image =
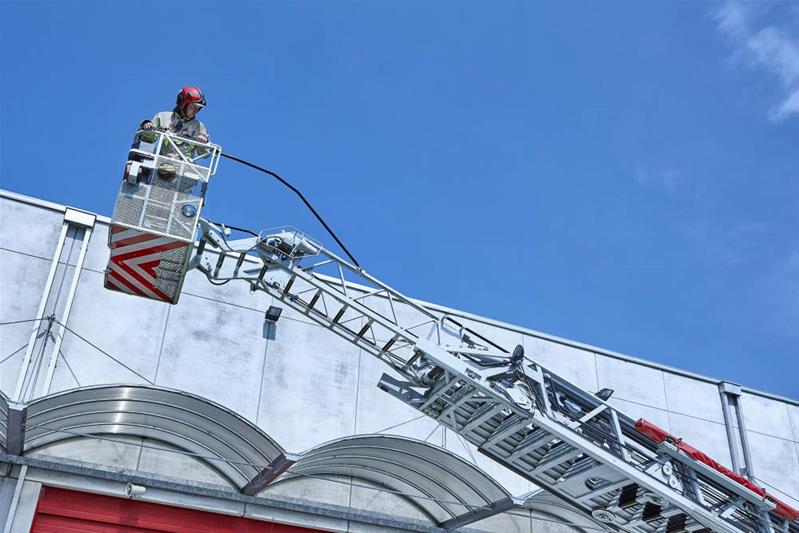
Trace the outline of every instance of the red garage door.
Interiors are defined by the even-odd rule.
[[[88,532],[111,533],[148,533],[159,532],[182,533],[220,533],[224,532],[249,533],[301,533],[319,530],[259,521],[138,501],[84,493],[49,487],[44,487],[40,497],[31,531],[37,533],[79,533]]]

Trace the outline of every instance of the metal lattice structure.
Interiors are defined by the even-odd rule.
[[[293,228],[264,232],[257,237],[228,242],[223,229],[201,219],[202,237],[191,263],[215,283],[238,279],[249,284],[251,290],[263,291],[386,363],[394,372],[381,378],[380,388],[462,436],[485,455],[545,489],[614,530],[640,532],[720,531],[725,533],[795,531],[795,524],[773,512],[776,504],[688,456],[667,441],[657,446],[636,430],[634,421],[599,397],[576,386],[533,361],[524,358],[523,349],[506,350],[445,315],[436,314],[344,260]]]

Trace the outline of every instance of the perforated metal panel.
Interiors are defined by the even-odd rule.
[[[155,169],[149,172],[142,182],[134,184],[124,181],[121,186],[113,216],[113,223],[150,231],[182,240],[189,241],[193,239],[202,205],[202,189],[205,169],[159,156],[155,161]]]

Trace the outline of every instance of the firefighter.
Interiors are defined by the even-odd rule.
[[[175,108],[171,111],[158,112],[152,120],[143,120],[138,129],[147,131],[156,129],[169,132],[182,137],[191,139],[200,143],[208,143],[210,139],[205,125],[195,117],[206,104],[206,100],[201,90],[195,86],[187,86],[182,88],[177,96]],[[185,147],[180,148],[188,157],[203,156],[208,154],[208,151],[194,145],[189,146],[188,143],[184,143]],[[162,155],[168,155],[169,147],[162,151]],[[142,136],[143,140],[149,140]]]

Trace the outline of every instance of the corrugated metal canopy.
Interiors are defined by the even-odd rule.
[[[480,469],[448,451],[421,441],[402,437],[382,435],[351,436],[329,442],[302,454],[298,462],[288,470],[283,479],[298,475],[344,475],[368,481],[404,495],[433,520],[439,524],[483,508],[492,507],[497,501],[508,501],[512,497],[505,489]]]
[[[67,391],[35,400],[28,405],[23,452],[28,453],[47,445],[82,435],[117,434],[143,437],[169,444],[189,453],[207,457],[204,461],[240,489],[275,459],[283,454],[283,449],[267,435],[245,419],[225,408],[206,399],[184,392],[154,387],[134,385],[89,387]]]

